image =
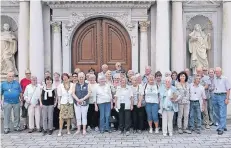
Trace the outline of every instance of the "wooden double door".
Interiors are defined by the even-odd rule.
[[[109,70],[115,70],[115,62],[121,62],[123,69],[127,70],[131,69],[131,41],[129,36],[127,32],[122,25],[113,20],[104,18],[97,18],[86,22],[79,27],[76,31],[73,37],[72,44],[72,63],[73,69],[80,68],[82,72],[87,72],[90,68],[94,68],[97,72],[101,72],[101,65],[106,64],[109,66]]]

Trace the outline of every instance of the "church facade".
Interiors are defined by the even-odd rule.
[[[6,23],[10,25],[10,27],[17,39],[18,43],[18,51],[15,55],[16,61],[16,65],[19,75],[19,79],[23,78],[25,69],[30,68],[32,72],[41,80],[45,71],[58,72],[72,72],[77,67],[84,71],[93,68],[100,72],[102,63],[109,65],[109,69],[114,69],[115,62],[121,62],[124,69],[144,73],[145,66],[150,65],[153,72],[159,70],[163,73],[170,70],[181,71],[188,67],[193,69],[192,55],[189,44],[190,38],[189,34],[194,33],[196,24],[199,24],[204,36],[209,38],[209,46],[204,53],[197,53],[198,56],[206,58],[208,64],[208,68],[212,67],[221,66],[223,70],[223,74],[228,77],[231,83],[231,68],[229,63],[231,63],[231,1],[208,0],[200,1],[187,0],[183,1],[146,0],[138,1],[129,0],[125,1],[92,1],[88,0],[78,1],[21,0],[15,0],[11,1],[3,1],[1,8],[1,26]]]

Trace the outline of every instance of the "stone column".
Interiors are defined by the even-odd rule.
[[[141,21],[140,23],[139,21],[140,29],[140,70],[141,74],[144,74],[145,68],[147,65],[148,67],[148,49],[147,34],[147,29],[150,24],[150,22],[148,21]]]
[[[42,9],[42,5],[41,0],[35,0],[37,1],[31,0],[30,3],[30,67],[32,74],[33,75],[37,76],[38,80],[38,82],[41,82],[44,78],[44,47],[43,28],[43,24]]]
[[[156,41],[156,69],[158,72],[158,70],[164,73],[168,70],[170,69],[170,35],[169,16],[169,2],[167,1],[157,0],[157,12],[156,16],[157,20],[156,25],[156,36],[157,34]]]
[[[230,42],[231,36],[231,2],[226,1],[228,2],[223,2],[223,18],[222,35],[222,67],[224,76],[228,77],[229,82],[231,83],[231,65],[230,67],[231,59],[230,57],[231,53],[231,40]],[[229,103],[227,111],[229,117],[230,115],[231,117],[231,104]],[[231,95],[230,96],[231,98]]]
[[[18,58],[19,56],[18,65],[19,77],[19,81],[23,78],[25,77],[25,71],[28,67],[29,69],[29,16],[30,12],[29,7],[29,1],[21,0],[19,3],[20,6],[19,11],[19,22],[18,39]]]
[[[61,22],[52,22],[51,25],[52,25],[53,39],[53,56],[52,54],[53,61],[52,65],[53,69],[53,73],[56,72],[60,73],[61,75],[62,71],[62,59],[61,38]]]
[[[172,29],[171,46],[171,70],[175,70],[175,71],[179,72],[185,69],[184,49],[183,46],[183,17],[182,2],[180,1],[173,1],[172,4]]]

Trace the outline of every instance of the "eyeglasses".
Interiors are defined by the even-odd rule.
[[[79,77],[77,76],[71,76],[74,77]]]
[[[28,74],[32,74],[30,73],[25,73]]]

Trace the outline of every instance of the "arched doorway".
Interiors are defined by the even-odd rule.
[[[97,72],[101,72],[101,64],[107,64],[110,70],[114,70],[114,66],[116,62],[121,62],[124,69],[127,70],[131,69],[131,41],[129,36],[127,32],[124,27],[115,21],[110,19],[104,18],[96,18],[88,21],[82,24],[76,31],[73,37],[72,44],[72,68],[80,68],[83,72],[87,72],[92,66]]]

